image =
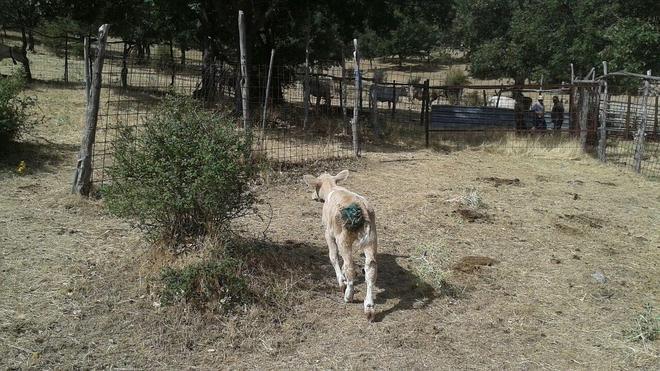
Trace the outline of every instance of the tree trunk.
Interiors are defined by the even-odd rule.
[[[122,88],[126,88],[128,86],[127,82],[128,70],[127,66],[128,58],[130,50],[130,46],[126,43],[124,43],[123,53],[122,58],[122,66],[120,79],[121,81],[121,86]]]
[[[176,73],[175,66],[175,60],[173,46],[173,40],[171,39],[170,38],[169,43],[170,60],[171,74],[171,80],[170,85],[173,86],[175,82]]]
[[[32,52],[34,52],[34,39],[33,32],[34,31],[30,30],[28,32],[28,50]]]
[[[144,64],[145,60],[145,50],[144,46],[140,43],[138,43],[136,44],[137,50],[137,64],[142,65]]]
[[[21,62],[22,62],[25,74],[25,77],[28,82],[32,82],[32,76],[30,68],[30,64],[28,59],[27,56],[27,51],[28,43],[25,27],[21,28],[22,38],[22,42],[21,51],[23,58]]]
[[[184,66],[186,65],[186,47],[183,45],[181,45],[181,65]]]
[[[215,78],[216,73],[215,62],[215,56],[211,44],[207,41],[203,51],[202,78],[200,89],[194,92],[194,97],[208,102],[214,100],[214,93],[216,85]]]

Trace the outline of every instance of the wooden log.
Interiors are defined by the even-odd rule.
[[[241,72],[241,87],[242,101],[243,123],[244,130],[248,133],[251,129],[249,103],[249,76],[247,58],[247,42],[245,18],[243,10],[239,10],[238,15],[239,37]]]
[[[99,27],[98,46],[97,53],[93,68],[94,74],[92,80],[91,95],[86,108],[85,117],[85,126],[80,151],[78,157],[72,190],[73,193],[88,196],[91,190],[92,166],[92,155],[98,118],[102,78],[102,71],[109,27],[108,23]]]
[[[644,152],[644,147],[646,131],[647,119],[648,97],[649,97],[650,85],[649,79],[644,79],[644,91],[642,99],[642,115],[641,122],[639,126],[635,140],[634,168],[637,173],[641,173],[641,166],[643,158]],[[651,76],[651,70],[647,70],[647,76]]]

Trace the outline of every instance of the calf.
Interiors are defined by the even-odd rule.
[[[376,255],[377,251],[377,241],[375,212],[364,197],[337,185],[337,183],[345,180],[349,174],[348,170],[344,170],[335,176],[325,173],[317,177],[304,174],[303,179],[305,183],[314,189],[313,199],[324,203],[322,213],[322,223],[325,228],[325,237],[329,250],[329,256],[335,271],[338,284],[340,289],[344,295],[344,302],[352,302],[354,291],[355,269],[352,252],[353,243],[357,241],[359,247],[363,249],[365,256],[365,278],[367,289],[364,301],[364,312],[368,320],[373,321],[375,315],[374,294],[377,271]],[[343,261],[343,268],[339,267],[338,252],[341,256]]]
[[[333,91],[333,84],[331,80],[323,79],[311,78],[309,82],[309,96],[316,96],[316,109],[320,108],[319,107],[321,98],[323,98],[325,105],[329,107],[331,104],[331,100],[333,97],[332,93]]]
[[[375,103],[380,102],[388,102],[388,108],[390,108],[392,103],[397,102],[400,97],[408,97],[410,88],[408,87],[396,87],[394,88],[390,86],[375,84],[371,86],[370,91],[371,98]]]

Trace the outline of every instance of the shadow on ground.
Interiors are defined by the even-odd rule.
[[[74,167],[75,156],[74,156],[79,147],[73,144],[51,143],[23,142],[14,142],[0,145],[0,174],[8,172],[15,172],[20,162],[25,160],[26,166],[26,171],[28,174],[46,171],[66,161],[71,161],[71,167]]]
[[[378,254],[378,267],[379,273],[377,286],[384,290],[376,299],[376,303],[382,305],[389,300],[399,300],[396,304],[390,308],[383,311],[377,311],[375,321],[379,322],[389,315],[400,311],[421,309],[431,304],[435,299],[447,296],[452,297],[457,297],[459,291],[456,287],[446,281],[442,288],[437,289],[422,280],[413,272],[400,264],[399,260],[406,258],[398,255],[386,254]]]

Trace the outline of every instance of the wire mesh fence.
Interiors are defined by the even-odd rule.
[[[507,152],[530,153],[539,150],[579,154],[585,151],[595,156],[600,124],[599,109],[606,109],[606,154],[608,162],[633,167],[639,126],[643,118],[641,93],[608,96],[607,105],[595,94],[583,103],[580,87],[574,84],[517,86],[508,80],[488,81],[467,80],[466,65],[414,68],[379,61],[363,63],[357,88],[351,61],[344,64],[326,61],[307,68],[300,66],[274,66],[270,73],[270,90],[266,93],[269,77],[269,65],[251,65],[248,101],[255,156],[277,163],[294,163],[352,156],[350,122],[354,109],[359,111],[360,148],[382,143],[393,144],[402,149],[429,147],[447,151],[458,150],[473,146],[496,147]],[[120,126],[140,126],[166,94],[175,93],[195,97],[208,109],[233,112],[237,128],[241,127],[242,102],[239,69],[236,64],[218,60],[205,60],[203,52],[195,50],[181,50],[168,44],[140,46],[111,38],[107,47],[99,121],[94,149],[94,181],[102,183],[108,180],[105,170],[112,164],[113,144]],[[47,47],[37,34],[35,52],[28,52],[33,79],[83,85],[85,62],[80,51],[82,40],[75,38],[66,39],[66,50],[57,51]],[[658,87],[655,83],[647,100],[645,142],[641,172],[652,177],[660,176],[658,110]],[[0,74],[12,74],[20,66],[6,58],[0,62]],[[19,35],[9,32],[3,43],[16,47],[21,43]],[[539,95],[544,97],[544,104],[539,107]],[[580,108],[586,105],[588,109],[581,113]]]

